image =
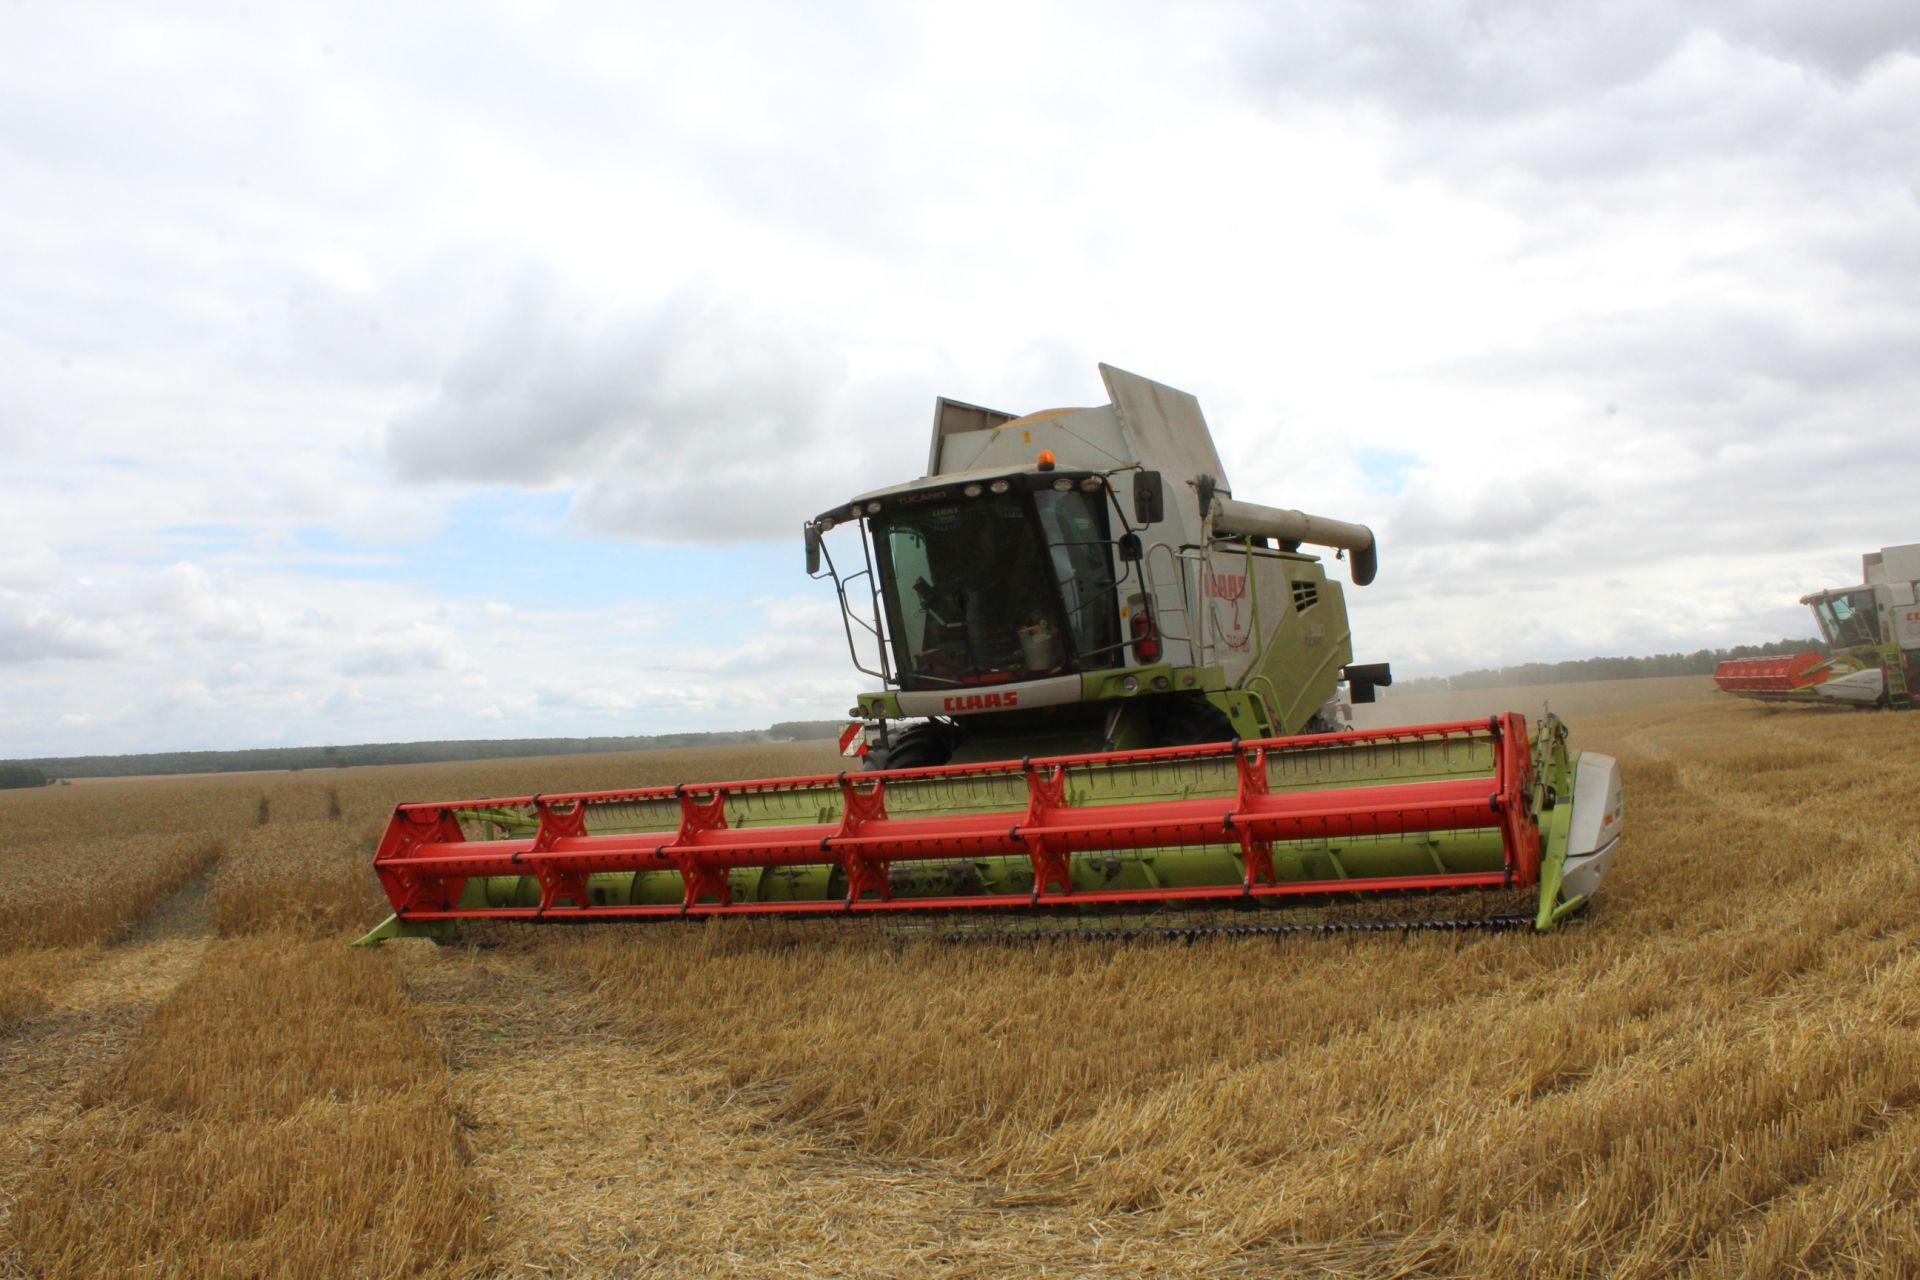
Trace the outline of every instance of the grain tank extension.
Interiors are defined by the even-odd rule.
[[[854,665],[877,683],[858,697],[844,741],[849,768],[823,775],[399,806],[374,857],[395,916],[367,937],[442,936],[461,920],[563,921],[890,914],[905,919],[1032,913],[1064,926],[1200,907],[1395,904],[1395,928],[1417,925],[1419,904],[1499,899],[1525,907],[1496,919],[1546,930],[1588,903],[1618,848],[1623,804],[1614,760],[1569,749],[1564,724],[1507,714],[1474,721],[1355,731],[1349,708],[1392,680],[1386,662],[1355,663],[1342,584],[1312,547],[1331,550],[1360,588],[1379,571],[1379,543],[1365,525],[1237,498],[1194,396],[1103,364],[1106,405],[1016,415],[945,399],[937,401],[926,476],[836,502],[804,526],[808,572],[835,585]]]

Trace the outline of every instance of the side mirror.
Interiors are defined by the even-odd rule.
[[[820,571],[822,536],[817,524],[810,521],[804,525],[806,569],[809,576],[817,576]]]
[[[1349,686],[1350,700],[1356,704],[1375,702],[1375,689],[1382,687],[1390,687],[1393,682],[1390,663],[1349,664],[1342,669],[1342,674]]]
[[[1164,519],[1164,499],[1161,473],[1155,471],[1139,471],[1134,473],[1133,494],[1134,515],[1136,524],[1144,526],[1160,522]]]

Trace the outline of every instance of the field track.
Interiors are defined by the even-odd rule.
[[[412,993],[437,1021],[454,1075],[466,1084],[470,1146],[504,1200],[492,1263],[505,1275],[573,1266],[588,1274],[607,1257],[625,1257],[669,1273],[804,1277],[844,1273],[852,1259],[869,1275],[953,1274],[1017,1275],[1043,1259],[1063,1275],[1133,1275],[1162,1270],[1204,1275],[1218,1264],[1192,1245],[1128,1231],[1124,1221],[1088,1234],[1079,1215],[1004,1195],[942,1161],[882,1157],[772,1115],[766,1099],[735,1091],[719,1069],[693,1066],[610,1028],[591,985],[514,954],[481,954],[471,965],[447,966],[430,954],[407,966]]]
[[[1920,1275],[1920,716],[1771,710],[1713,696],[1700,681],[1649,681],[1383,700],[1374,721],[1553,706],[1572,720],[1576,745],[1615,752],[1627,768],[1629,846],[1592,917],[1555,935],[1222,939],[1185,946],[1128,943],[939,947],[808,925],[496,931],[449,949],[412,943],[348,952],[343,941],[381,914],[364,859],[395,799],[791,771],[823,763],[808,745],[223,778],[141,780],[0,795],[0,869],[14,890],[0,918],[0,1275],[327,1276],[1729,1276]]]
[[[120,1057],[150,1010],[198,964],[211,932],[207,878],[198,874],[158,908],[124,944],[101,953],[65,983],[49,982],[51,998],[43,1009],[5,1031],[5,1054],[0,1059],[0,1240],[8,1240],[10,1212],[36,1155],[78,1107],[81,1084],[98,1064]],[[0,1255],[0,1274],[20,1274],[24,1267],[15,1249]]]

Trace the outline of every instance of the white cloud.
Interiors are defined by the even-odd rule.
[[[521,280],[472,347],[456,358],[428,401],[398,415],[387,435],[387,452],[404,481],[486,481],[531,487],[569,486],[579,527],[591,534],[709,542],[792,535],[803,519],[833,502],[850,468],[844,443],[834,438],[847,405],[844,349],[814,332],[798,317],[762,314],[743,302],[689,288],[646,308],[595,309],[543,276]]]
[[[128,571],[45,598],[16,627],[11,597],[0,593],[0,674],[10,693],[0,704],[0,750],[21,755],[90,753],[127,740],[159,749],[470,737],[617,734],[760,727],[782,717],[837,714],[848,698],[838,617],[822,600],[766,599],[706,619],[710,629],[743,630],[748,639],[721,643],[671,634],[655,623],[681,602],[629,596],[592,609],[509,609],[474,601],[420,596],[376,583],[274,572],[234,575],[183,562],[152,577]],[[89,619],[107,596],[121,601],[109,622]],[[76,707],[85,718],[63,720]]]

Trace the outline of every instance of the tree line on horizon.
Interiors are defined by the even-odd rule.
[[[1487,689],[1509,686],[1708,674],[1722,661],[1741,658],[1788,655],[1809,651],[1827,652],[1825,644],[1818,640],[1784,639],[1772,642],[1639,657],[1598,657],[1549,663],[1530,663],[1475,670],[1449,676],[1421,677],[1396,682],[1392,688],[1404,692],[1433,692]]]
[[[515,757],[584,754],[834,738],[844,726],[845,721],[785,721],[763,730],[695,732],[640,736],[485,740],[444,740],[398,743],[33,758],[0,763],[0,788],[40,786],[58,779],[267,770],[296,770],[394,764],[442,763]]]

